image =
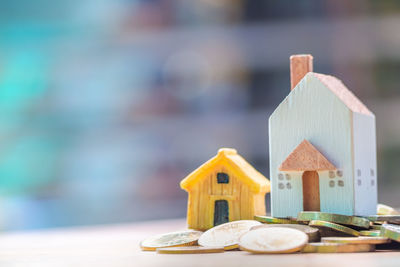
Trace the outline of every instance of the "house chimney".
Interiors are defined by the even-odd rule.
[[[292,55],[290,58],[290,70],[291,86],[291,90],[295,89],[294,88],[307,73],[313,71],[313,59],[312,55],[307,54],[303,54],[301,55]]]

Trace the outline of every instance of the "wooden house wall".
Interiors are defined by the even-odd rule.
[[[279,190],[278,167],[295,148],[305,139],[315,146],[327,159],[343,172],[343,178],[344,186],[330,191],[328,180],[323,180],[320,184],[320,197],[325,209],[334,212],[339,212],[343,214],[349,214],[353,213],[354,196],[353,191],[352,142],[352,113],[338,97],[316,78],[311,74],[307,74],[305,77],[277,108],[271,116],[269,120],[270,175],[271,187],[271,211],[273,216],[277,217],[296,216],[301,205],[299,195],[294,193],[295,190]],[[334,204],[332,200],[336,201],[341,198],[340,205]],[[292,185],[301,187],[301,181],[297,183]]]
[[[377,197],[377,183],[376,150],[375,117],[357,113],[353,113],[354,144],[354,173],[355,213],[356,215],[365,216],[376,213]]]
[[[274,195],[274,202],[271,208],[272,216],[279,217],[286,217],[288,216],[297,217],[298,212],[303,211],[302,176],[302,172],[278,172],[277,174],[282,174],[275,181],[275,185],[271,191],[271,201],[272,199],[272,192]],[[272,178],[271,180],[271,186],[272,184]]]
[[[352,208],[346,205],[351,197],[348,195],[344,195],[344,191],[343,188],[345,185],[341,171],[318,171],[319,181],[320,203],[320,211],[324,212],[344,214],[349,214],[352,212]],[[278,179],[278,193],[286,196],[287,198],[285,203],[292,208],[293,212],[292,214],[297,214],[303,210],[303,186],[302,181],[303,171],[297,172],[278,172],[282,174]],[[341,198],[341,202],[337,200]]]
[[[229,208],[229,220],[249,219],[253,219],[254,213],[254,195],[250,190],[248,185],[244,183],[231,171],[224,164],[220,164],[216,167],[213,167],[213,170],[204,178],[200,178],[198,182],[189,190],[188,215],[188,223],[190,228],[204,230],[213,227],[214,213],[214,204],[216,200],[227,200]],[[229,184],[221,184],[217,183],[217,173],[222,172],[229,174]],[[265,196],[262,194],[263,204]],[[265,205],[264,207],[264,214],[265,212]]]
[[[318,172],[319,176],[320,194],[320,208],[322,212],[334,213],[338,214],[349,215],[353,215],[354,211],[353,206],[353,193],[349,192],[348,188],[353,188],[352,177],[352,170],[343,171],[340,169],[337,171],[328,171]]]

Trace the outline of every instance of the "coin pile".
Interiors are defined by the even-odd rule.
[[[143,250],[157,251],[157,253],[170,254],[211,253],[219,253],[229,250],[241,250],[256,254],[285,253],[331,253],[370,252],[378,250],[400,250],[400,214],[394,209],[381,203],[378,207],[378,215],[364,217],[350,216],[320,212],[300,212],[296,218],[275,218],[267,216],[255,216],[253,220],[243,220],[230,222],[216,226],[204,232],[189,230],[164,234],[152,237],[142,241],[140,245]]]

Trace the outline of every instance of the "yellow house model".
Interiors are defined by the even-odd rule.
[[[266,215],[265,202],[265,194],[270,191],[270,184],[268,179],[252,167],[244,158],[237,154],[236,149],[225,148],[221,148],[216,156],[212,158],[190,174],[184,179],[180,183],[182,189],[186,190],[189,194],[187,216],[188,227],[192,229],[201,230],[206,230],[220,224],[230,221],[249,219],[253,219],[255,215]]]

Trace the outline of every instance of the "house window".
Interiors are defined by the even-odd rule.
[[[357,171],[357,175],[360,176],[361,176],[361,170],[359,168]]]
[[[335,178],[335,172],[333,171],[329,171],[329,177],[331,178]]]
[[[329,183],[330,188],[331,187],[334,187],[335,183],[332,179]]]
[[[370,169],[370,173],[372,177],[373,176],[375,175],[374,169]]]
[[[339,170],[337,170],[337,175],[338,177],[342,177],[343,175],[343,171]]]
[[[291,189],[292,187],[290,182],[289,181],[286,185],[287,189]]]
[[[374,186],[375,185],[375,181],[373,180],[371,180],[371,186]]]
[[[288,174],[285,175],[286,179],[286,180],[290,180],[291,178],[292,177]]]
[[[281,173],[278,174],[278,179],[281,180],[283,180],[283,174]]]
[[[344,181],[343,180],[339,180],[338,183],[339,188],[340,187],[344,187]]]
[[[217,173],[217,182],[220,183],[228,184],[229,182],[229,178],[228,174],[221,172],[222,173]]]
[[[285,187],[283,183],[279,183],[278,186],[279,189],[284,189],[284,187]]]
[[[358,186],[361,186],[362,184],[362,183],[361,179],[358,179],[357,182]]]

